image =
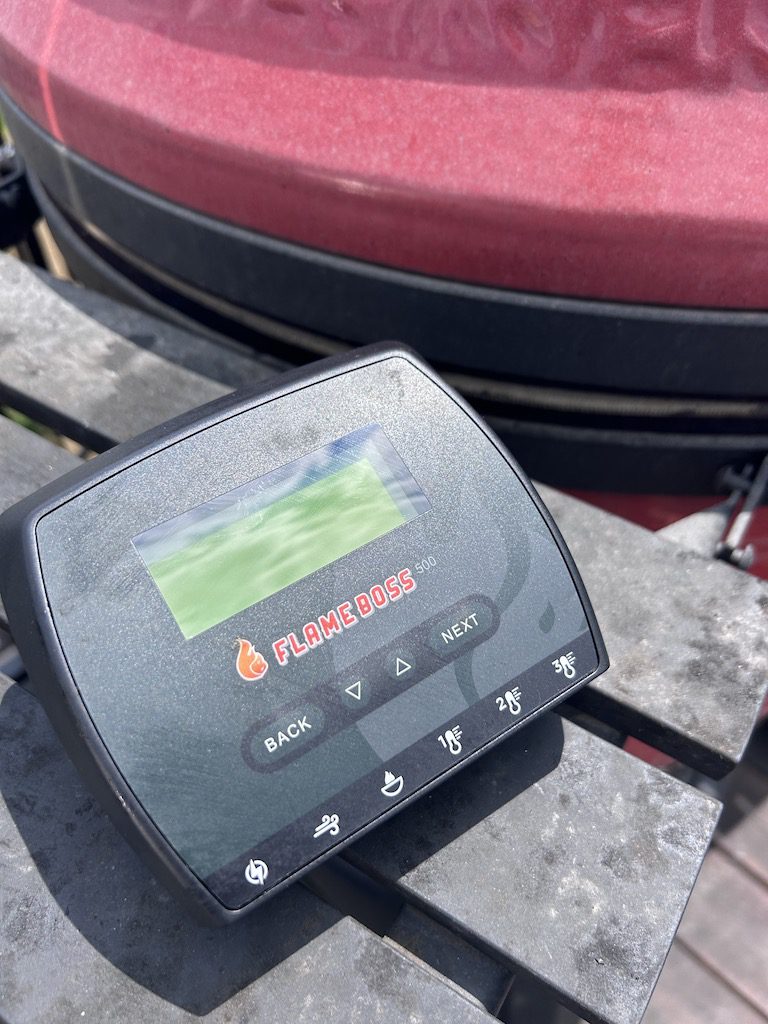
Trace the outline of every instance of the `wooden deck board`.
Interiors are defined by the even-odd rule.
[[[745,872],[721,851],[714,849],[706,858],[678,932],[679,941],[716,976],[724,981],[756,1010],[768,1007],[768,889]]]
[[[706,857],[681,927],[642,1024],[768,1024],[768,1001],[765,994],[768,966],[765,961],[768,950],[768,827],[768,723],[757,730],[747,750],[746,756],[723,787],[725,806],[717,830],[714,845]]]
[[[735,770],[725,808],[716,835],[716,845],[760,881],[768,887],[768,777],[749,764],[742,764]]]
[[[699,963],[680,943],[675,943],[666,963],[652,1000],[641,1024],[765,1024],[766,1018],[725,985],[710,971]]]

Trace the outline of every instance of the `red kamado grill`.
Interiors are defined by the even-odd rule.
[[[644,5],[621,0],[228,0],[0,0],[0,102],[43,211],[77,278],[170,317],[250,343],[297,363],[337,348],[392,337],[415,347],[448,374],[488,418],[534,476],[574,489],[653,527],[712,502],[719,470],[759,463],[768,448],[768,104],[768,9],[747,0],[715,5],[689,0]]]

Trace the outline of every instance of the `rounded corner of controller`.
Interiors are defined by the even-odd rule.
[[[393,340],[383,342],[378,345],[365,347],[368,357],[366,364],[400,359],[424,373],[437,384],[442,384],[431,365],[426,361],[422,355],[410,346],[403,342]]]
[[[579,575],[578,577],[580,597],[584,607],[588,626],[595,649],[596,657],[596,665],[586,678],[579,683],[579,688],[590,683],[605,673],[610,667],[610,659],[601,630],[589,598]],[[571,566],[573,564],[571,555]]]
[[[603,674],[611,667],[610,657],[604,642],[601,632],[598,627],[596,640],[596,644],[598,655],[598,664],[593,679]]]

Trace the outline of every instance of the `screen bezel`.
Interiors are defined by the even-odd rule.
[[[430,510],[430,501],[380,424],[372,423],[330,441],[293,460],[179,513],[148,528],[132,538],[131,542],[184,638],[190,640],[291,587],[396,529],[406,525]],[[363,462],[367,462],[383,492],[400,514],[400,521],[369,535],[359,543],[350,544],[332,558],[322,561],[282,584],[222,614],[209,614],[207,623],[193,630],[177,613],[177,604],[157,577],[157,563],[187,552],[204,537],[198,536],[160,558],[150,559],[151,549],[181,539],[182,534],[190,532],[203,523],[226,518],[229,522],[214,529],[205,536],[217,535],[235,525],[249,521],[258,514],[268,514],[279,502],[289,498],[300,500],[311,486],[332,480]],[[328,470],[327,463],[338,464],[345,449],[353,449],[359,456],[341,469]],[[289,486],[281,496],[262,501],[265,494],[294,483],[300,475],[303,481],[299,486]],[[306,474],[324,459],[325,463],[316,479],[306,483]],[[245,500],[251,506],[245,515],[235,518],[231,512]]]

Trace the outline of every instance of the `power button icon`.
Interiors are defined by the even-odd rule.
[[[245,877],[246,881],[253,885],[264,885],[268,876],[268,866],[264,861],[260,860],[251,859],[245,869]]]

